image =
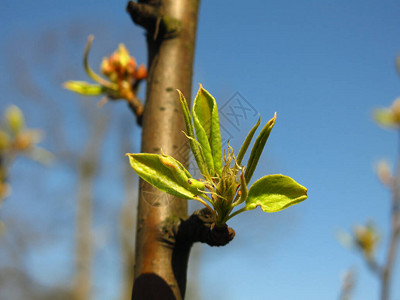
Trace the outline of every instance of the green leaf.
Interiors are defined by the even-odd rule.
[[[214,170],[217,174],[221,174],[222,170],[222,158],[221,141],[219,121],[218,110],[216,102],[212,95],[200,85],[200,87],[193,104],[192,114],[197,138],[202,147],[208,169],[209,169],[211,175],[215,175]]]
[[[267,122],[267,123],[261,131],[256,140],[253,146],[249,159],[246,171],[245,172],[245,178],[247,183],[249,183],[257,165],[260,157],[262,153],[271,131],[274,126],[276,119],[276,113],[275,113],[273,118]]]
[[[189,139],[189,143],[195,159],[199,168],[201,173],[206,176],[208,173],[204,158],[201,154],[201,150],[196,142],[194,132],[192,120],[187,102],[183,94],[180,90],[177,90],[179,94],[180,98],[180,101],[182,109],[184,116],[185,123],[186,125],[187,135]]]
[[[241,148],[237,157],[237,162],[240,166],[246,152],[253,137],[255,132],[259,126],[260,124],[260,115],[258,121],[255,125],[250,131],[247,136]]]
[[[165,155],[142,153],[137,154],[128,154],[131,166],[140,177],[147,182],[160,190],[180,198],[187,199],[193,199],[202,192],[198,190],[204,190],[204,184],[192,178],[187,170],[183,166],[181,163],[170,156]]]
[[[82,81],[68,81],[64,83],[63,87],[69,90],[82,95],[91,96],[97,96],[102,94],[105,92],[105,88],[101,85],[97,84],[92,84]]]
[[[250,188],[248,192],[248,196],[246,202],[246,209],[249,210],[255,209],[259,205],[264,212],[276,212],[303,201],[307,198],[307,189],[288,176],[280,175],[267,175],[256,181]]]

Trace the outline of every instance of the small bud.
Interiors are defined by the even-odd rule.
[[[135,76],[134,76],[136,80],[141,80],[146,78],[147,76],[147,70],[145,66],[146,65],[141,64],[137,70],[136,71]]]
[[[117,56],[118,63],[122,68],[126,68],[130,59],[130,55],[124,44],[120,44],[118,49],[115,53]]]
[[[134,57],[131,57],[126,67],[126,72],[129,76],[133,76],[135,73],[137,65],[136,61]]]
[[[18,151],[25,151],[29,149],[34,145],[33,140],[31,135],[27,133],[21,133],[16,136],[13,147]]]
[[[8,125],[12,132],[15,134],[19,133],[25,126],[25,122],[24,117],[22,112],[17,106],[13,105],[7,108],[5,115]]]
[[[107,76],[112,73],[113,70],[112,65],[109,58],[103,58],[101,65],[101,72],[105,75]]]
[[[387,162],[383,160],[379,162],[377,168],[377,175],[380,180],[383,184],[388,186],[391,184],[392,180],[392,176],[390,168]]]

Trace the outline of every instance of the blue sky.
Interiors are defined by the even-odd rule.
[[[242,103],[250,104],[265,122],[277,112],[277,122],[253,179],[272,173],[282,173],[293,177],[309,189],[309,198],[303,203],[282,212],[267,215],[257,211],[241,214],[229,223],[237,232],[232,243],[222,249],[198,245],[194,248],[201,251],[198,280],[202,299],[338,299],[341,274],[351,266],[357,269],[357,282],[354,299],[377,299],[378,285],[357,254],[342,247],[334,236],[339,228],[349,229],[372,218],[384,233],[378,257],[385,253],[390,193],[379,183],[374,173],[374,167],[381,157],[395,163],[397,142],[395,133],[381,129],[372,122],[371,113],[374,108],[389,105],[400,95],[400,80],[395,68],[395,56],[400,53],[400,3],[395,1],[256,1],[248,2],[234,1],[203,1],[200,12],[193,84],[194,92],[200,83],[215,96],[221,108],[238,92]],[[60,150],[51,133],[55,127],[63,128],[65,147],[72,151],[83,149],[89,135],[82,113],[82,105],[95,107],[95,100],[84,100],[61,89],[60,84],[66,79],[87,80],[80,65],[82,49],[89,33],[96,35],[90,60],[94,66],[123,41],[140,63],[147,61],[143,29],[133,26],[125,10],[125,1],[2,1],[0,5],[0,86],[3,92],[0,109],[11,103],[19,104],[26,112],[29,125],[50,132],[44,146],[53,151]],[[57,273],[58,268],[72,262],[72,258],[63,254],[73,249],[69,241],[61,239],[71,233],[68,223],[72,221],[76,179],[73,169],[60,162],[47,169],[21,159],[13,168],[13,194],[3,208],[2,214],[18,215],[28,221],[47,217],[45,208],[56,207],[65,211],[62,221],[53,216],[55,223],[62,222],[58,243],[48,247],[52,261],[44,268],[42,255],[33,252],[27,262],[35,276],[43,282],[50,271],[55,279],[65,280],[69,273]],[[95,193],[99,199],[98,210],[102,217],[105,210],[116,216],[122,200],[108,201],[103,198],[122,199],[121,184],[108,178],[119,178],[120,169],[112,169],[121,159],[115,136],[123,124],[117,116],[128,118],[124,104],[102,107],[102,114],[112,113],[111,122],[103,148],[104,158]],[[98,217],[95,227],[103,230],[108,238],[107,247],[99,248],[97,257],[105,263],[98,270],[108,269],[109,279],[104,292],[97,287],[96,299],[113,299],[118,281],[115,252],[116,230],[108,229],[113,220]],[[253,114],[241,119],[237,130],[225,116],[220,117],[236,150],[257,118]],[[397,266],[392,299],[400,298],[400,266]],[[140,131],[136,128],[132,133],[133,152],[138,151]],[[64,197],[56,204],[52,196],[62,190]],[[55,114],[51,116],[45,114],[50,107]],[[36,195],[42,195],[44,200],[36,201]],[[96,278],[98,286],[102,284],[102,278]]]

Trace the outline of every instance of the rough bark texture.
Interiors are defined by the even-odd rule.
[[[164,153],[177,157],[182,163],[187,164],[187,150],[183,156],[181,150],[187,142],[186,137],[181,133],[184,128],[184,121],[180,106],[176,89],[180,89],[190,100],[192,81],[192,71],[199,0],[175,0],[143,1],[130,2],[127,9],[135,23],[144,27],[147,31],[147,36],[149,56],[148,68],[149,72],[148,76],[145,107],[143,117],[142,152],[151,153],[161,153],[161,147]],[[163,224],[172,218],[176,220],[187,218],[187,201],[170,196],[141,181],[138,210],[135,256],[135,278],[132,299],[183,299],[185,287],[177,283],[182,282],[182,278],[186,278],[186,269],[189,250],[176,264],[184,267],[179,267],[174,271],[171,263],[174,248],[160,240]]]

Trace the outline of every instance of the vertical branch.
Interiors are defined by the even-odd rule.
[[[142,152],[151,153],[160,153],[162,149],[166,154],[177,156],[177,152],[187,141],[182,132],[184,128],[184,122],[176,89],[180,89],[186,96],[191,94],[193,62],[199,0],[143,0],[138,3],[130,1],[127,8],[134,22],[144,27],[147,31],[147,38],[149,58],[148,67],[149,72],[148,76],[145,107],[143,117]],[[141,181],[139,198],[135,254],[135,279],[132,298],[137,299],[183,299],[185,290],[186,270],[188,255],[184,255],[178,261],[174,261],[175,266],[171,267],[172,255],[175,246],[169,246],[160,241],[160,234],[163,222],[171,218],[185,218],[187,214],[187,201],[168,195]],[[181,162],[187,165],[188,158],[186,153],[185,157],[180,157]],[[188,252],[190,248],[184,250]]]
[[[391,219],[391,232],[390,236],[388,252],[386,257],[386,261],[383,267],[382,273],[381,284],[381,300],[388,300],[390,295],[390,291],[391,279],[393,270],[395,263],[400,234],[400,189],[399,185],[400,177],[400,146],[399,148],[397,167],[396,173],[392,183],[392,196]],[[400,136],[400,130],[399,132],[399,138]],[[400,137],[399,140],[400,143]]]

